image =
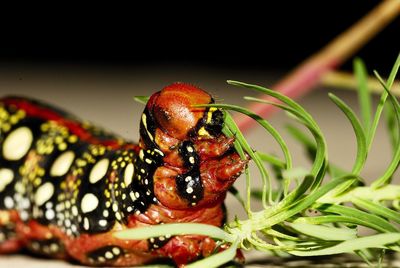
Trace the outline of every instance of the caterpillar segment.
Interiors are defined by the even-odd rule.
[[[194,235],[173,236],[167,235],[146,240],[121,240],[113,237],[113,233],[120,230],[167,223],[194,222],[222,226],[224,219],[223,202],[227,191],[245,167],[247,160],[241,160],[232,145],[234,140],[222,135],[223,113],[219,109],[193,107],[197,104],[209,104],[215,102],[209,94],[193,85],[174,83],[151,96],[140,118],[140,139],[138,144],[129,142],[58,109],[34,100],[18,97],[7,97],[0,100],[0,253],[11,253],[25,248],[39,255],[63,259],[73,259],[83,264],[97,266],[131,266],[144,264],[168,258],[179,266],[209,255],[216,250],[216,243],[209,237]]]

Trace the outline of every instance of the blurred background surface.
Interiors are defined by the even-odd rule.
[[[72,16],[55,31],[49,30],[43,25],[54,23],[50,20],[43,24],[33,21],[20,28],[16,26],[7,30],[0,46],[0,97],[7,95],[22,95],[39,99],[60,107],[80,117],[94,122],[130,140],[138,140],[139,116],[144,106],[133,101],[135,95],[149,95],[176,81],[192,83],[212,93],[217,100],[242,105],[246,105],[241,97],[255,93],[227,85],[224,81],[231,79],[270,87],[303,60],[319,49],[359,19],[381,1],[316,1],[312,3],[296,2],[255,6],[230,4],[226,9],[195,7],[185,12],[176,11],[154,12],[142,8],[133,9],[129,16],[108,13],[103,22],[95,20],[88,24],[82,24]],[[343,91],[333,87],[320,86],[299,101],[316,119],[327,139],[330,159],[336,164],[347,169],[351,168],[355,157],[355,139],[350,125],[344,116],[327,97],[328,91],[333,91],[353,107],[357,107],[357,98],[355,92]],[[355,55],[364,59],[370,72],[376,69],[386,77],[400,49],[400,20],[398,18]],[[376,179],[389,164],[391,153],[385,130],[380,127],[371,154],[363,173],[367,180]],[[290,121],[284,113],[278,113],[269,119],[287,140],[297,166],[309,166],[303,150],[285,131],[285,125]],[[29,257],[15,256],[1,256],[0,267],[11,265],[21,267],[28,263],[34,267],[65,267],[71,265],[54,261],[33,260]],[[279,146],[258,127],[248,132],[247,136],[254,148],[279,155]],[[227,202],[231,217],[243,214],[235,200],[229,196]],[[342,70],[351,71],[353,61],[349,60],[342,66]],[[237,188],[244,189],[244,181],[241,177],[237,183]],[[267,262],[263,267],[275,267]]]

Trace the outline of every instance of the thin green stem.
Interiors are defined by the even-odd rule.
[[[194,223],[173,223],[167,224],[153,225],[149,226],[123,230],[114,233],[113,236],[120,239],[131,240],[139,240],[148,239],[153,237],[178,235],[185,235],[192,234],[209,236],[215,238],[225,241],[230,242],[234,242],[234,237],[218,227],[206,224]]]

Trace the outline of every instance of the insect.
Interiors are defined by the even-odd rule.
[[[161,259],[169,259],[179,266],[208,255],[216,250],[216,243],[209,237],[192,235],[172,236],[167,235],[140,241],[125,241],[113,237],[114,232],[125,229],[174,222],[194,222],[222,226],[225,217],[223,202],[227,191],[247,164],[247,160],[242,160],[232,146],[234,139],[222,135],[223,112],[215,108],[195,108],[194,104],[209,104],[214,102],[213,98],[200,88],[182,83],[173,83],[151,96],[140,118],[140,139],[138,144],[126,141],[86,122],[81,121],[66,112],[31,99],[12,97],[0,98],[0,253],[10,253],[25,248],[37,254],[57,258],[78,260],[82,264],[98,266],[128,266],[144,264]]]

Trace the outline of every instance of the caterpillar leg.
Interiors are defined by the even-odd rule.
[[[18,214],[14,211],[10,211],[0,210],[0,254],[4,254],[17,252],[23,247],[23,243],[21,239],[17,235],[16,228],[16,224],[19,219]]]
[[[148,246],[147,241],[136,241],[120,240],[113,237],[112,232],[106,232],[108,233],[88,235],[90,234],[84,234],[70,241],[67,246],[66,250],[71,257],[83,264],[93,266],[120,266],[118,267],[141,265],[151,261],[155,258],[148,251]]]
[[[157,251],[157,254],[168,257],[173,260],[178,267],[182,267],[186,264],[194,261],[202,257],[207,257],[216,249],[216,245],[215,241],[208,237],[200,236],[177,236],[170,239],[167,244]]]
[[[38,255],[60,259],[67,259],[68,257],[65,250],[65,241],[67,241],[65,238],[65,234],[61,232],[58,228],[52,225],[48,226],[43,225],[34,220],[31,220],[23,224],[22,222],[17,225],[17,231],[18,235],[24,243],[24,247],[33,253]]]

